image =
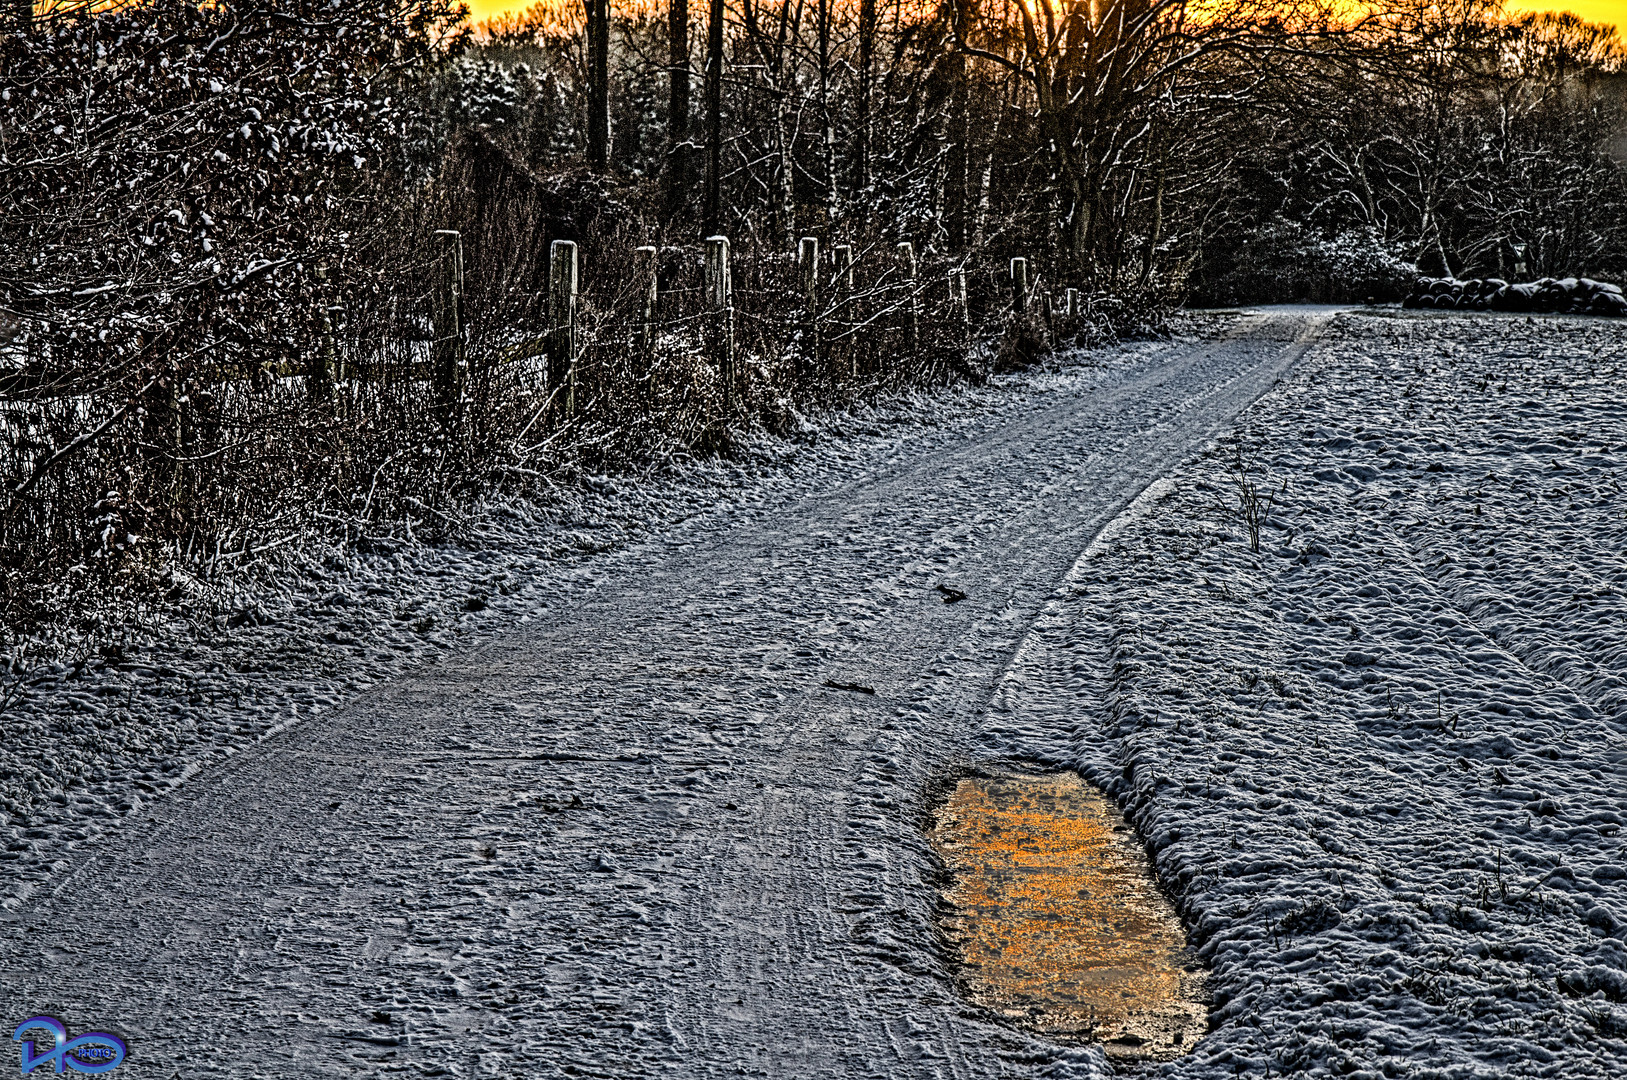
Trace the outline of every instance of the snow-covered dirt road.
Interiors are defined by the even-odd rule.
[[[111,839],[85,848],[0,925],[0,1014],[62,1016],[70,1027],[125,1034],[132,1054],[120,1074],[145,1076],[362,1074],[900,1076],[1090,1075],[1103,1065],[1099,1050],[1060,1047],[989,1022],[958,1000],[933,928],[933,863],[920,829],[936,784],[984,751],[982,725],[1020,644],[1094,536],[1152,481],[1202,447],[1307,352],[1335,314],[1301,307],[1249,315],[1220,339],[1157,350],[1114,374],[1066,370],[1000,402],[985,422],[908,439],[837,487],[738,510],[665,532],[483,647],[454,652],[202,772]]]

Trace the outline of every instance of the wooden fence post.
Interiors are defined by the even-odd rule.
[[[1077,318],[1079,314],[1078,305],[1079,290],[1071,287],[1066,290],[1066,301],[1065,312],[1068,319],[1072,320]]]
[[[464,266],[460,232],[456,230],[437,230],[434,235],[437,239],[439,270],[433,314],[432,377],[437,409],[443,421],[450,424],[458,420],[463,397],[466,368],[461,321],[461,305],[464,286]]]
[[[816,368],[821,354],[818,323],[819,303],[819,242],[817,237],[802,237],[799,246],[799,265],[801,274],[806,314],[802,334],[802,348],[799,355],[797,376],[800,381]]]
[[[334,350],[333,333],[331,322],[331,307],[323,302],[328,275],[326,262],[315,265],[312,275],[317,282],[318,308],[321,315],[323,339],[322,349],[308,356],[306,368],[306,391],[313,401],[326,397],[330,393],[333,381]]]
[[[647,369],[654,345],[655,331],[655,314],[658,301],[658,249],[653,246],[640,246],[635,249],[635,272],[643,283],[643,295],[641,315],[640,348]]]
[[[834,245],[832,250],[835,266],[834,282],[850,291],[854,288],[854,262],[851,244]]]
[[[548,307],[547,385],[550,395],[563,390],[563,411],[567,418],[574,416],[576,339],[576,303],[578,291],[578,246],[572,241],[556,240],[550,246],[550,285]]]
[[[1010,272],[1012,284],[1013,300],[1013,309],[1018,315],[1027,312],[1029,296],[1028,265],[1027,259],[1023,257],[1014,257],[1010,263]]]
[[[725,409],[734,412],[737,395],[733,332],[732,286],[728,239],[724,235],[706,237],[705,272],[705,296],[711,324],[711,352],[720,369],[720,375],[724,383]]]
[[[853,250],[851,244],[838,244],[831,248],[834,266],[833,290],[845,290],[847,295],[843,305],[844,316],[852,323],[860,313],[853,295],[855,280]],[[857,339],[850,333],[843,337],[850,360],[850,377],[857,378],[858,350]]]
[[[919,321],[918,298],[916,292],[918,266],[912,242],[905,241],[897,244],[897,251],[902,278],[907,291],[906,302],[906,338],[908,347],[911,353],[915,352],[919,343]]]
[[[337,338],[346,330],[347,310],[343,305],[328,305],[324,311],[324,327],[327,368],[331,378],[336,383],[343,383],[348,375],[341,346]]]
[[[951,298],[959,309],[963,324],[970,324],[968,284],[966,272],[963,265],[951,274],[950,283]]]

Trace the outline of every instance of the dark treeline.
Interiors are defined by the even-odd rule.
[[[23,628],[122,581],[164,584],[178,596],[316,531],[384,548],[412,529],[452,532],[475,496],[554,483],[562,474],[726,449],[745,426],[793,430],[797,409],[906,384],[972,377],[1044,354],[1051,338],[1144,331],[1182,301],[1396,298],[1415,275],[1619,273],[1624,257],[1623,84],[1614,34],[1564,17],[1506,17],[1495,3],[1400,3],[1336,18],[1334,8],[1243,0],[1098,0],[1093,4],[1011,0],[721,0],[541,7],[472,32],[448,0],[282,0],[34,5],[10,4],[0,50],[0,623]],[[716,232],[732,240],[732,365],[720,364],[700,240]],[[568,364],[549,318],[549,246],[578,244],[581,292]],[[1008,267],[1027,258],[1032,307],[1014,312]],[[465,278],[449,291],[447,230],[455,230]],[[797,259],[804,236],[819,241],[813,279]],[[1055,315],[1066,288],[1082,297],[1073,318]],[[649,267],[660,280],[656,306],[645,309]]]
[[[1585,274],[1619,278],[1627,268],[1627,81],[1621,73],[1622,54],[1614,31],[1558,14],[1502,19],[1495,6],[1471,5],[1398,11],[1312,56],[1295,57],[1241,118],[1234,184],[1216,200],[1223,211],[1208,234],[1194,239],[1194,300],[1396,300],[1418,276],[1520,278]]]
[[[544,5],[488,25],[447,74],[454,113],[540,172],[572,160],[607,158],[618,175],[661,189],[669,227],[719,230],[786,247],[801,233],[884,234],[942,250],[1042,252],[1060,281],[1123,290],[1160,278],[1203,297],[1395,299],[1416,274],[1513,273],[1522,261],[1530,275],[1618,271],[1626,258],[1622,161],[1627,161],[1627,87],[1615,32],[1562,15],[1506,16],[1497,2],[1387,4],[1339,21],[1328,7],[1254,3],[975,4],[965,0],[929,5],[740,0],[722,10],[724,65],[718,122],[688,91],[710,71],[706,12],[695,13],[677,81],[668,13],[688,10],[682,0],[665,9],[610,10],[609,56],[598,97],[578,12]],[[590,101],[608,102],[609,123],[594,126]],[[718,156],[716,176],[700,164]]]

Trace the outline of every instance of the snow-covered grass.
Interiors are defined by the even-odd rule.
[[[1340,317],[1317,352],[1245,415],[1233,435],[1159,485],[1074,568],[1058,654],[1077,665],[1110,641],[1109,706],[1098,723],[1016,713],[1007,750],[1075,764],[1117,796],[1144,835],[1212,973],[1215,1031],[1165,1074],[1389,1077],[1608,1076],[1627,1070],[1627,868],[1621,831],[1627,803],[1627,423],[1627,326],[1575,318],[1443,317],[1367,312]],[[1277,495],[1254,553],[1239,513],[1243,482]]]

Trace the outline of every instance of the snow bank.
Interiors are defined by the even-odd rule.
[[[1403,300],[1402,307],[1497,311],[1523,313],[1562,313],[1607,316],[1627,316],[1627,300],[1619,285],[1585,278],[1568,277],[1561,279],[1543,278],[1532,282],[1511,284],[1500,279],[1422,278]]]

